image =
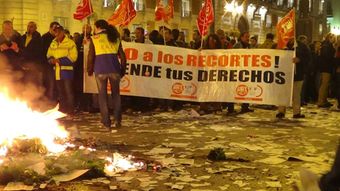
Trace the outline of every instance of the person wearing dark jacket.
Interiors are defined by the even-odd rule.
[[[295,64],[294,81],[293,86],[293,118],[305,118],[305,115],[301,114],[301,94],[304,77],[306,69],[310,60],[310,53],[309,49],[306,44],[305,44],[300,41],[297,42],[296,54],[296,58],[293,59],[293,63]],[[278,111],[279,109],[279,113],[275,116],[278,118],[283,118],[285,117],[286,107],[280,106],[279,105]],[[290,51],[294,50],[294,38],[291,38],[287,44],[287,46],[286,50]]]
[[[7,20],[3,22],[2,27],[2,32],[0,35],[0,52],[4,54],[7,58],[13,70],[22,70],[22,67],[20,61],[20,47],[19,49],[20,43],[20,34],[13,29],[13,24],[11,21]]]
[[[84,73],[84,46],[88,46],[90,42],[91,37],[92,29],[90,25],[87,24],[83,26],[82,31],[78,39],[74,39],[76,44],[78,53],[78,57],[74,67],[74,79],[73,83],[75,95],[75,107],[77,111],[81,110],[82,111],[94,111],[92,100],[93,98],[91,99],[92,95],[84,94],[84,87],[83,89],[84,79],[83,75]]]
[[[42,50],[42,40],[41,36],[39,32],[37,32],[37,27],[36,23],[31,21],[32,22],[29,22],[27,27],[27,31],[21,38],[21,42],[20,46],[21,52],[21,57],[22,57],[25,70],[25,81],[30,81],[40,86],[42,83],[42,70],[41,65],[43,57]]]
[[[108,81],[110,82],[111,90],[111,94],[113,102],[114,108],[114,114],[115,120],[114,127],[118,128],[121,127],[122,116],[121,111],[120,83],[121,78],[125,75],[126,71],[126,57],[122,47],[121,41],[119,33],[115,27],[110,25],[104,20],[97,20],[95,23],[95,34],[92,38],[90,44],[87,67],[88,76],[92,76],[94,72],[99,94],[99,104],[101,116],[101,122],[106,128],[111,129],[111,122],[109,110],[108,105],[107,93]]]
[[[249,49],[250,47],[249,40],[250,36],[249,32],[244,32],[240,34],[239,41],[235,44],[234,44],[233,48],[236,49]],[[241,109],[240,113],[254,112],[254,110],[249,108],[249,104],[247,103],[242,103],[241,105]],[[235,113],[234,104],[235,103],[228,103],[226,104],[227,108],[228,115]]]
[[[49,31],[42,36],[42,52],[43,56],[42,60],[43,76],[43,83],[46,90],[45,91],[45,95],[51,102],[56,103],[57,99],[55,74],[54,70],[52,65],[49,64],[46,55],[51,43],[55,37],[55,33],[54,31],[56,27],[56,26],[60,26],[58,22],[52,22],[49,27]]]
[[[331,75],[333,72],[333,65],[335,57],[335,49],[333,45],[336,39],[334,34],[330,33],[328,34],[327,34],[325,39],[322,44],[321,51],[321,63],[320,68],[319,66],[320,72],[321,84],[319,90],[318,101],[317,106],[323,108],[328,108],[332,106],[332,104],[327,101],[330,79],[331,79]]]
[[[336,93],[337,103],[338,101],[337,109],[339,109],[340,111],[340,36],[338,36],[337,43],[336,55],[335,62],[336,74],[335,72],[336,78]]]

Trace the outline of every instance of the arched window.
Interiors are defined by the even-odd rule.
[[[294,6],[294,0],[288,0],[287,5],[288,8],[290,8]]]
[[[283,4],[283,0],[277,0],[277,6],[282,6]]]
[[[134,7],[136,11],[143,11],[144,9],[144,0],[133,0]]]
[[[181,9],[181,16],[184,17],[189,17],[190,15],[190,8],[191,10],[190,4],[190,0],[182,0]]]

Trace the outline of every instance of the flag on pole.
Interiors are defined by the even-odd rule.
[[[77,6],[75,13],[73,15],[74,19],[78,20],[82,20],[91,15],[93,12],[91,1],[92,0],[81,0]]]
[[[167,24],[169,20],[173,18],[174,14],[174,1],[172,0],[157,0],[155,12],[155,20],[157,21],[159,21],[164,20]]]
[[[295,9],[292,9],[287,15],[280,20],[276,27],[278,40],[277,44],[277,48],[280,49],[282,49],[286,47],[287,43],[290,39],[295,37]]]
[[[214,21],[214,12],[213,7],[212,0],[205,0],[204,4],[202,8],[199,13],[197,20],[197,26],[200,33],[202,37],[208,34],[208,29],[209,25],[211,25]]]
[[[136,11],[133,4],[132,0],[123,0],[122,2],[111,17],[108,19],[108,23],[115,26],[127,26],[133,19],[136,15]]]

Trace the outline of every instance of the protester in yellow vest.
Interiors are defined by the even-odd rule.
[[[48,62],[54,66],[56,83],[57,87],[58,94],[60,107],[60,111],[72,115],[74,111],[74,98],[73,85],[72,87],[73,81],[73,64],[77,59],[78,54],[76,46],[74,42],[65,35],[63,27],[58,24],[55,29],[56,38],[52,42],[48,50],[47,54]]]
[[[102,123],[106,128],[111,129],[111,123],[108,106],[107,94],[107,90],[108,80],[110,83],[111,91],[111,95],[113,100],[114,108],[114,114],[115,120],[114,127],[118,128],[121,127],[121,122],[122,118],[121,109],[120,86],[120,79],[124,76],[126,69],[126,59],[125,54],[122,47],[120,38],[119,33],[116,28],[110,25],[104,20],[99,20],[95,22],[95,34],[92,38],[90,44],[87,67],[88,75],[92,76],[94,72],[96,80],[99,94],[99,105],[102,119],[101,120]]]

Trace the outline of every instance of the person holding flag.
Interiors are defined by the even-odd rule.
[[[122,47],[120,38],[118,30],[114,26],[110,25],[107,21],[103,20],[99,20],[95,22],[95,35],[91,39],[87,67],[87,71],[89,76],[95,75],[95,77],[99,94],[99,105],[101,116],[101,122],[106,128],[111,129],[111,121],[109,113],[107,94],[108,81],[110,82],[111,94],[114,106],[114,114],[115,120],[114,127],[117,128],[121,127],[122,116],[121,111],[120,83],[121,78],[125,75],[126,69],[126,59],[125,54]]]

